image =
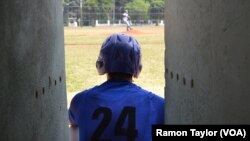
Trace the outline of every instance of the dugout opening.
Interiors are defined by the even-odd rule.
[[[66,76],[67,96],[68,106],[73,96],[79,92],[92,87],[100,84],[106,81],[106,76],[104,75],[102,76],[98,75],[96,68],[95,63],[99,54],[100,48],[103,41],[110,35],[114,33],[123,33],[128,34],[136,38],[141,45],[142,55],[142,63],[143,67],[141,73],[137,79],[134,79],[134,83],[164,98],[164,88],[165,82],[164,73],[164,53],[165,49],[164,38],[164,26],[134,26],[132,30],[126,32],[126,25],[122,26],[113,26],[91,27],[87,26],[81,27],[64,27],[65,48],[66,64]]]

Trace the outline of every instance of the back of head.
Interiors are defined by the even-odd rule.
[[[137,40],[131,36],[125,34],[117,33],[119,34],[114,34],[108,37],[103,43],[100,52],[99,56],[96,62],[96,67],[100,75],[102,75],[106,73],[119,73],[130,74],[135,77],[139,77],[138,76],[142,68],[141,59],[141,51],[140,46]]]

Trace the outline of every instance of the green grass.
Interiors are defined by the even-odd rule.
[[[121,32],[125,32],[125,27],[84,27],[82,28],[65,28],[65,43],[66,65],[66,81],[68,97],[68,101],[78,92],[92,87],[103,83],[106,79],[105,75],[99,76],[95,67],[95,63],[99,53],[100,47],[102,43],[106,37],[113,33]],[[161,96],[165,95],[164,94],[164,32],[164,28],[161,26],[149,26],[145,27],[144,26],[140,27],[134,27],[133,31],[128,33],[135,37],[141,45],[142,51],[142,60],[143,68],[141,73],[138,79],[134,79],[134,83],[138,84],[140,86]]]

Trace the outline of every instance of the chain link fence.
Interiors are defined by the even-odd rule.
[[[64,25],[67,26],[90,26],[111,25],[122,25],[122,17],[123,11],[118,11],[111,7],[112,8],[106,7],[89,7],[83,6],[85,7],[75,6],[69,6],[66,5],[63,12],[64,16]],[[141,25],[156,24],[154,25],[162,24],[164,17],[164,13],[165,12],[160,9],[150,9],[148,13],[135,11],[128,9],[129,11],[129,15],[131,18],[131,22],[135,25]]]

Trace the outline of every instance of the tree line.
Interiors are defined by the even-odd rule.
[[[126,8],[129,12],[129,14],[132,20],[143,21],[150,20],[148,19],[155,21],[162,19],[163,19],[164,14],[164,0],[65,0],[63,1],[64,7],[64,17],[66,18],[70,17],[74,17],[83,19],[83,21],[90,21],[98,18],[99,19],[104,19],[117,20],[121,19],[121,15],[124,11]],[[98,13],[100,14],[101,12],[101,17]],[[86,23],[89,24],[91,23]]]

